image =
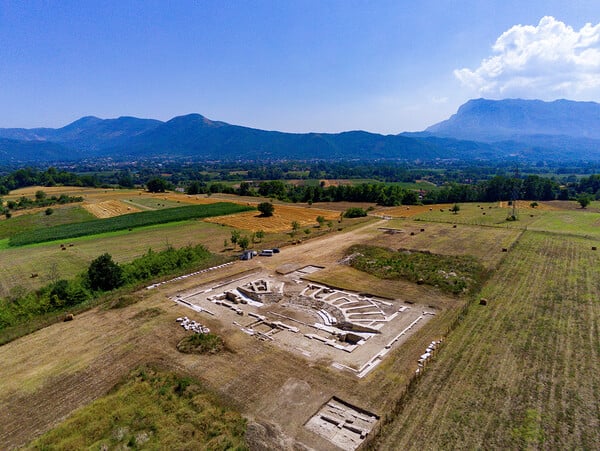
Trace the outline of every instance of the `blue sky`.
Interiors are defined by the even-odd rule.
[[[600,8],[597,1],[462,1],[458,0],[380,1],[138,1],[36,1],[0,0],[0,127],[60,127],[86,114],[106,118],[127,115],[165,120],[195,111],[210,118],[257,128],[295,132],[334,132],[357,129],[391,134],[422,129],[453,114],[460,105],[472,97],[600,100]]]

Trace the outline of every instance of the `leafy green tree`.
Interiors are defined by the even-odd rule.
[[[45,192],[41,190],[37,190],[35,194],[35,199],[38,201],[43,201],[47,196]]]
[[[265,235],[265,233],[263,230],[259,230],[255,233],[255,237],[261,242]]]
[[[202,182],[194,181],[187,187],[186,192],[187,194],[191,195],[206,194],[208,190],[206,184],[207,183]]]
[[[118,185],[123,188],[134,188],[134,183],[133,179],[131,175],[128,171],[121,173],[118,179]]]
[[[326,220],[323,216],[319,215],[321,216],[317,216],[316,220],[318,223],[320,229],[323,226],[326,221]]]
[[[457,214],[460,210],[460,206],[458,204],[454,204],[452,208],[449,210],[454,213],[452,214]]]
[[[367,216],[367,212],[362,208],[358,207],[352,207],[348,209],[343,213],[343,217],[350,218],[364,217]]]
[[[243,196],[251,196],[255,193],[252,192],[250,183],[245,181],[240,183],[240,186],[238,191],[238,195]]]
[[[231,236],[230,240],[231,242],[234,246],[235,247],[241,237],[241,235],[239,231],[235,230],[231,232]]]
[[[91,290],[99,290],[108,291],[123,285],[122,269],[118,264],[113,261],[111,255],[107,253],[105,253],[91,262],[88,268],[88,278]]]
[[[582,209],[584,209],[589,205],[591,201],[590,197],[586,194],[582,194],[577,198],[577,202],[581,205]]]
[[[146,187],[149,192],[157,193],[158,192],[164,192],[168,189],[168,185],[169,186],[167,181],[159,177],[156,177],[151,179],[146,183]]]
[[[45,214],[49,216],[50,215],[54,214],[52,213],[54,212],[52,208],[48,208],[45,210]]]
[[[268,217],[273,216],[274,211],[275,209],[272,203],[268,202],[263,202],[259,204],[258,204],[257,208],[263,217]]]
[[[245,236],[241,236],[238,240],[238,244],[242,250],[246,250],[249,247],[250,241],[248,237],[249,236],[243,235]]]
[[[294,237],[297,233],[300,228],[300,224],[298,221],[294,221],[291,223],[292,229],[291,236]]]

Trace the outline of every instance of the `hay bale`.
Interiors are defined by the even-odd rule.
[[[410,232],[410,235],[413,236],[415,235],[415,232]]]
[[[74,319],[74,315],[71,313],[67,313],[64,318],[64,322],[71,321]]]
[[[425,232],[425,229],[423,228],[420,229],[421,232]]]
[[[31,273],[31,278],[36,278],[38,277],[38,273]]]
[[[597,249],[597,247],[596,246],[592,246],[591,250],[592,249],[594,251],[598,250]]]
[[[508,252],[508,249],[506,248],[502,248],[502,252]]]
[[[488,300],[484,298],[481,298],[479,304],[480,305],[486,306],[488,304]]]
[[[425,282],[426,281],[422,278],[420,278],[417,280],[417,284],[419,285],[423,285]]]
[[[453,228],[457,228],[457,225],[455,224],[454,223]]]

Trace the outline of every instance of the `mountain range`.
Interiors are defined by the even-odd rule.
[[[0,162],[63,161],[102,158],[125,160],[162,157],[212,160],[347,159],[385,159],[422,160],[443,159],[482,160],[516,158],[532,160],[570,160],[577,159],[600,160],[600,104],[592,102],[523,100],[519,99],[495,100],[478,99],[469,101],[460,107],[455,115],[420,132],[384,135],[360,131],[336,133],[288,133],[255,129],[211,120],[199,114],[179,116],[165,122],[131,117],[120,117],[116,119],[102,119],[92,116],[84,117],[62,128],[0,128]]]

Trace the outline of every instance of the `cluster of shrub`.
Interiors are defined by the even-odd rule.
[[[404,279],[412,282],[434,286],[447,293],[458,295],[476,290],[488,275],[484,267],[472,256],[449,256],[417,251],[394,251],[390,249],[374,246],[354,245],[346,253],[352,257],[350,265],[354,268],[385,279]]]
[[[170,247],[163,251],[157,252],[150,250],[144,255],[129,263],[121,264],[114,262],[109,254],[103,254],[91,262],[87,270],[71,280],[62,279],[54,281],[37,290],[26,292],[20,288],[14,289],[9,297],[0,300],[0,330],[23,322],[44,314],[61,311],[67,308],[85,304],[106,292],[123,286],[132,285],[157,277],[199,265],[209,260],[212,255],[203,245],[196,245],[177,249]]]
[[[13,210],[20,210],[38,207],[47,207],[58,204],[64,204],[78,202],[82,202],[84,197],[78,196],[70,196],[63,194],[59,196],[50,196],[49,198],[43,190],[37,190],[34,199],[23,196],[16,200],[8,200],[5,207],[2,207],[2,213],[9,217],[11,216],[10,211]],[[45,214],[52,214],[52,209],[47,209]],[[1,199],[0,201],[0,205],[2,205]]]

